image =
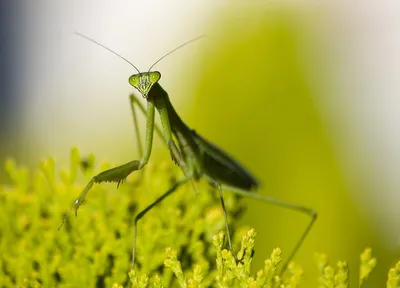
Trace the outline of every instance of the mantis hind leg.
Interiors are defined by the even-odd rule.
[[[311,230],[313,225],[317,218],[317,212],[311,209],[298,205],[287,202],[281,201],[271,197],[267,197],[253,192],[226,185],[222,185],[222,189],[229,191],[238,195],[263,201],[270,204],[306,214],[312,218],[302,234],[288,258],[284,263],[280,272],[281,276],[286,269],[287,269],[288,265],[293,258],[296,254],[306,238]]]
[[[223,194],[221,186],[221,184],[215,181],[209,181],[210,185],[218,190],[222,208],[223,210],[225,222],[226,230],[228,241],[229,248],[236,261],[238,261],[238,260],[232,246],[231,236],[229,226],[228,218],[224,200],[223,198]]]
[[[133,233],[133,238],[132,259],[132,269],[134,269],[136,252],[137,230],[137,225],[139,220],[143,218],[146,214],[158,204],[160,203],[174,192],[182,185],[186,183],[186,182],[190,180],[189,178],[184,178],[175,184],[168,190],[152,203],[144,209],[137,214],[134,220]]]

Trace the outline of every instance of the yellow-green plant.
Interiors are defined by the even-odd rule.
[[[198,185],[201,193],[195,195],[190,185],[180,188],[174,196],[168,198],[139,223],[138,237],[137,265],[135,271],[130,271],[132,242],[132,225],[133,217],[182,175],[172,166],[165,164],[150,167],[141,175],[134,175],[117,189],[113,184],[96,185],[88,196],[87,201],[77,217],[70,217],[59,232],[57,228],[71,204],[86,182],[94,174],[111,166],[105,163],[97,169],[92,155],[85,159],[81,158],[77,149],[72,149],[69,169],[58,172],[52,158],[41,162],[39,170],[31,173],[11,160],[6,161],[5,168],[11,180],[11,185],[0,185],[0,287],[126,287],[130,285],[134,287],[296,287],[301,285],[302,269],[291,263],[283,275],[279,274],[279,267],[282,257],[280,249],[274,250],[262,269],[254,273],[252,263],[255,247],[255,230],[235,225],[243,209],[240,199],[226,192],[226,204],[232,224],[233,242],[239,261],[225,248],[224,220],[217,192],[202,182]],[[339,262],[336,269],[328,265],[327,257],[319,255],[318,262],[321,274],[319,287],[348,287],[348,270],[345,262]],[[362,285],[377,263],[370,250],[366,250],[361,256],[360,285]],[[387,288],[400,287],[400,262],[388,273]]]

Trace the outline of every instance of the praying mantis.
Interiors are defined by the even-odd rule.
[[[147,108],[141,103],[140,98],[131,93],[130,102],[137,137],[140,160],[134,160],[122,165],[103,171],[91,179],[77,198],[59,226],[59,230],[73,209],[76,214],[93,185],[105,182],[114,182],[119,186],[132,172],[142,170],[149,161],[152,149],[154,131],[164,140],[172,159],[182,171],[184,176],[158,198],[135,216],[133,226],[132,270],[135,266],[135,262],[137,238],[137,226],[139,221],[152,209],[166,198],[171,195],[182,185],[191,182],[193,189],[197,194],[197,189],[194,182],[203,177],[211,185],[219,190],[219,196],[224,215],[228,244],[231,252],[235,256],[230,235],[228,219],[223,196],[223,190],[230,191],[238,195],[252,198],[309,215],[311,219],[282,268],[281,273],[285,271],[287,266],[303,243],[317,218],[317,213],[313,210],[305,207],[258,194],[254,192],[260,185],[256,178],[232,157],[197,133],[183,122],[172,105],[167,93],[159,83],[161,72],[150,70],[164,58],[182,47],[202,37],[198,37],[181,45],[163,56],[154,63],[147,72],[142,72],[133,64],[125,58],[102,44],[82,34],[74,32],[79,36],[109,51],[131,65],[139,73],[129,76],[129,82],[141,95],[147,103]],[[147,117],[146,132],[143,151],[135,107]],[[162,129],[155,124],[155,113],[157,109],[161,121]]]

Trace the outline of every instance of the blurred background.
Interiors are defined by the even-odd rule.
[[[97,40],[130,60],[144,72],[159,58],[182,43],[202,34],[209,36],[170,55],[154,68],[162,73],[161,83],[184,120],[199,133],[233,155],[260,179],[262,186],[260,193],[315,209],[319,214],[318,221],[294,260],[306,269],[303,284],[315,286],[317,269],[312,256],[316,251],[329,254],[332,263],[341,260],[349,260],[353,287],[358,277],[359,254],[370,245],[379,263],[366,287],[380,287],[384,285],[388,270],[400,257],[400,176],[400,99],[400,72],[400,2],[387,0],[363,5],[345,1],[219,1],[108,1],[1,1],[0,84],[0,161],[10,156],[29,166],[35,166],[38,160],[53,155],[59,163],[66,164],[71,146],[78,146],[83,153],[95,153],[101,162],[122,163],[137,158],[128,94],[133,91],[127,80],[136,71],[114,55],[72,33],[77,31]],[[250,201],[244,222],[258,231],[255,267],[260,268],[272,249],[278,246],[288,255],[309,221],[308,216]],[[157,138],[152,162],[169,160],[169,154]]]

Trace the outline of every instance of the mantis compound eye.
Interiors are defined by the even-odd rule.
[[[131,76],[130,75],[129,82],[133,87],[137,87],[139,80],[139,76],[140,75],[136,74]]]
[[[160,72],[156,71],[152,72],[150,72],[150,80],[154,85],[154,83],[158,82],[161,77],[161,76]]]

